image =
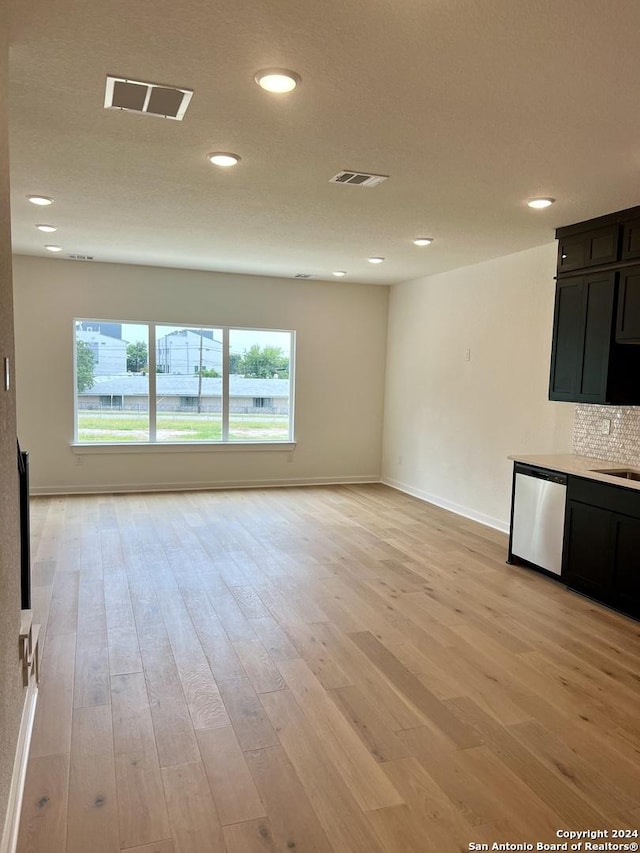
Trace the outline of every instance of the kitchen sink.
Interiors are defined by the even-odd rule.
[[[640,472],[632,469],[590,469],[595,473],[605,474],[629,480],[640,481]]]

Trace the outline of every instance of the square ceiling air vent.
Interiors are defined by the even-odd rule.
[[[382,182],[386,180],[389,176],[379,175],[350,170],[343,170],[331,178],[330,182],[353,185],[371,187],[377,186]]]
[[[182,120],[193,94],[191,90],[162,86],[158,84],[108,76],[107,75],[104,106],[107,109],[114,109],[142,113],[175,120]]]

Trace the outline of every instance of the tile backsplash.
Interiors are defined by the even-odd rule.
[[[640,407],[620,407],[588,404],[590,405],[577,405],[574,418],[573,437],[573,450],[575,454],[599,458],[640,468]],[[604,421],[610,421],[610,434],[604,434],[602,430]]]

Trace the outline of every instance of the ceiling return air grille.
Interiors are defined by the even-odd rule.
[[[107,76],[104,105],[105,109],[113,109],[141,113],[181,121],[185,113],[193,94],[192,90],[162,86],[158,84],[131,80],[127,78],[122,78]]]
[[[343,170],[329,180],[333,183],[345,184],[368,187],[374,187],[387,180],[388,176],[378,175],[370,173],[348,170]]]

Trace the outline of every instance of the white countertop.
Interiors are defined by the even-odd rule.
[[[601,473],[594,469],[605,469],[610,470],[623,469],[639,470],[625,464],[572,454],[554,454],[532,455],[523,454],[508,456],[510,460],[527,464],[533,465],[567,474],[571,474],[606,483],[640,491],[640,481],[635,481]]]

